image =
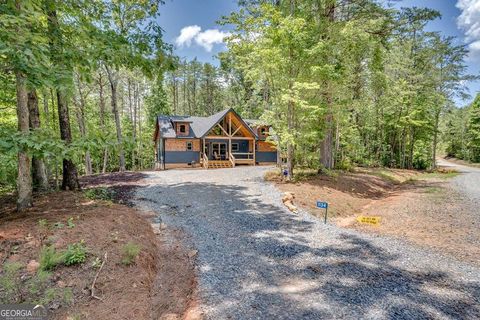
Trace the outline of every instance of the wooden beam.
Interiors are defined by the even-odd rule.
[[[235,131],[233,134],[230,135],[233,136],[239,131],[241,127],[239,126]]]
[[[229,135],[222,126],[218,123],[219,124],[217,124],[226,135],[229,136]]]

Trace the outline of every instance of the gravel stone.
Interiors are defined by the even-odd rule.
[[[201,307],[206,319],[480,319],[480,268],[422,248],[416,247],[401,240],[344,229],[327,223],[300,210],[298,214],[290,213],[281,202],[281,193],[271,184],[263,181],[263,174],[269,167],[237,167],[232,169],[203,170],[172,170],[148,173],[147,185],[136,190],[136,204],[144,209],[156,211],[159,216],[156,220],[184,230],[189,237],[186,241],[192,250],[199,250],[196,258]]]

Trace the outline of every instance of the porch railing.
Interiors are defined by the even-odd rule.
[[[236,152],[231,154],[236,158],[234,159],[243,160],[254,160],[254,153],[240,153]]]
[[[232,167],[235,167],[235,158],[232,153],[229,153],[229,159],[232,165]]]
[[[204,168],[208,168],[208,156],[204,153],[202,153],[203,161],[203,166]]]

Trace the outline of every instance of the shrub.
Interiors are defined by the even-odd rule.
[[[134,243],[130,242],[123,246],[122,251],[122,264],[126,265],[130,265],[134,263],[137,257],[140,252],[140,246]]]
[[[84,195],[88,198],[94,200],[106,200],[110,201],[112,200],[114,195],[114,191],[106,188],[91,188],[93,189],[88,189],[84,191]]]
[[[64,253],[63,257],[64,263],[67,266],[78,264],[82,263],[86,261],[87,250],[82,239],[79,243],[75,243],[71,245],[68,245],[67,249]]]
[[[63,262],[63,258],[61,253],[57,252],[55,248],[52,246],[45,246],[41,249],[39,261],[40,265],[40,270],[46,271],[54,269],[57,265]]]
[[[73,217],[70,217],[67,221],[67,228],[74,228],[75,226],[74,222],[72,221],[74,220]]]

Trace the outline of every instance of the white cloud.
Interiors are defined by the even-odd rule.
[[[190,25],[192,26],[187,26],[181,29],[180,34],[175,40],[176,45],[180,47],[181,47],[185,45],[190,46],[193,39],[200,33],[201,29],[202,28],[196,25]]]
[[[457,20],[457,25],[465,31],[465,39],[468,44],[469,42],[470,58],[473,60],[480,60],[480,0],[458,0],[456,6],[458,8],[461,10],[461,13]]]
[[[180,31],[180,35],[175,39],[175,43],[180,47],[186,46],[189,47],[193,41],[198,45],[202,47],[209,52],[212,50],[214,44],[218,44],[223,43],[224,38],[231,34],[217,29],[209,29],[201,32],[201,27],[194,25],[190,26],[186,26]]]

